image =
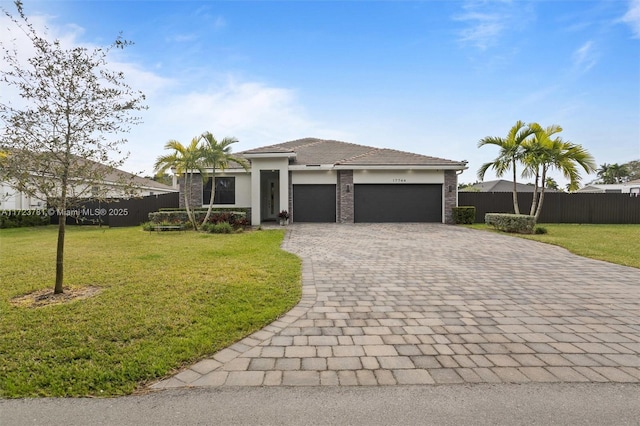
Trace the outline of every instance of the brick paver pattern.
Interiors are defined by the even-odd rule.
[[[554,382],[640,382],[640,270],[576,256],[558,247],[504,235],[439,224],[306,224],[289,226],[283,248],[303,258],[303,298],[291,312],[263,329],[170,378],[152,385],[154,389],[191,386],[365,385]]]

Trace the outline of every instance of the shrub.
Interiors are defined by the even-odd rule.
[[[521,215],[502,213],[487,213],[485,216],[485,224],[494,226],[497,229],[505,232],[529,234],[532,234],[536,223],[534,216],[526,215]]]
[[[44,226],[50,224],[50,216],[48,215],[46,210],[0,210],[0,229],[7,228],[29,227],[36,226]]]
[[[535,228],[535,234],[547,234],[548,232],[548,230],[546,228],[537,226]]]
[[[222,222],[211,225],[210,226],[210,231],[208,231],[212,233],[223,234],[229,234],[234,232],[234,228],[227,222]]]
[[[476,206],[460,206],[456,207],[453,207],[452,211],[453,215],[453,219],[456,224],[472,224],[475,222],[476,210]]]
[[[146,222],[142,224],[142,229],[145,231],[150,231],[154,230],[154,224],[151,222]]]

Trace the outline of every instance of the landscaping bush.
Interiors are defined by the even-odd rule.
[[[485,223],[492,226],[497,229],[505,232],[529,234],[532,234],[536,223],[534,216],[526,215],[521,215],[502,213],[487,213],[485,216]]]
[[[222,234],[230,234],[235,232],[234,227],[227,222],[221,222],[219,223],[206,223],[202,225],[200,229],[205,232],[211,233]]]
[[[452,207],[453,219],[456,224],[472,224],[475,222],[476,210],[476,206],[458,206],[458,207]]]
[[[545,227],[541,227],[537,226],[536,228],[535,226],[535,234],[547,234],[548,232],[548,231]]]
[[[50,217],[45,210],[2,210],[0,213],[0,229],[39,226],[50,225]]]
[[[234,229],[243,228],[249,225],[249,221],[246,217],[246,213],[241,211],[213,211],[208,220],[208,224],[215,224],[225,222],[231,225]],[[189,226],[190,224],[187,214],[185,210],[179,210],[175,211],[162,211],[149,213],[149,220],[154,224],[181,225]],[[201,223],[204,219],[206,215],[206,210],[198,210],[194,212],[196,222]]]

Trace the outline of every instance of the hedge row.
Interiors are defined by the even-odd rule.
[[[0,229],[9,228],[40,226],[50,225],[50,217],[45,210],[2,210],[0,213]]]
[[[530,234],[534,232],[536,221],[534,216],[518,214],[496,213],[487,213],[485,216],[485,224],[494,226],[496,229],[507,232],[516,233]]]
[[[209,218],[207,224],[212,224],[227,223],[235,229],[241,228],[250,225],[245,211],[223,211],[213,210]],[[173,225],[181,225],[190,226],[190,222],[185,210],[172,210],[168,211],[164,210],[162,211],[149,213],[149,219],[152,224]],[[206,215],[206,210],[198,210],[194,212],[195,219],[197,223],[202,223]]]

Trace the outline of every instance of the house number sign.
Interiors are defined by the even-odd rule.
[[[391,180],[393,181],[391,182],[398,183],[406,183],[406,179],[400,178],[395,178]]]

